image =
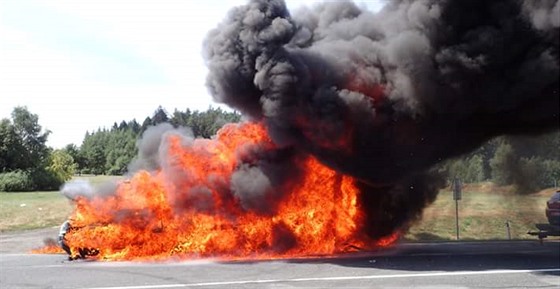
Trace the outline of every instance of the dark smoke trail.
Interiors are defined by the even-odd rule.
[[[283,1],[256,0],[232,10],[225,21],[208,34],[204,49],[209,71],[208,86],[215,100],[227,104],[251,118],[265,123],[270,135],[278,146],[317,156],[324,164],[362,180],[362,200],[369,209],[368,232],[375,237],[383,236],[406,224],[421,213],[423,207],[435,198],[438,183],[426,171],[437,162],[470,151],[494,136],[505,134],[538,134],[559,128],[559,1],[548,0],[456,1],[433,0],[417,1],[391,1],[378,13],[366,12],[350,1],[328,2],[290,14]]]

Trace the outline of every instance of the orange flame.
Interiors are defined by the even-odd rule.
[[[230,180],[239,162],[251,150],[270,150],[275,148],[262,125],[253,123],[238,125],[228,125],[221,129],[215,140],[203,140],[185,141],[179,136],[169,136],[166,163],[160,171],[154,172],[141,171],[118,186],[115,194],[111,197],[78,200],[71,219],[73,228],[65,237],[74,255],[82,248],[93,248],[99,253],[92,258],[103,260],[161,260],[172,256],[183,258],[255,259],[274,258],[289,258],[338,253],[347,251],[349,247],[370,248],[391,245],[397,238],[374,242],[360,232],[364,216],[358,202],[358,191],[351,177],[342,175],[328,168],[311,157],[300,160],[304,176],[295,184],[291,185],[271,213],[261,213],[244,209],[240,202],[230,191]]]
[[[33,254],[66,254],[62,248],[55,244],[48,244],[43,247],[31,250],[30,253]]]

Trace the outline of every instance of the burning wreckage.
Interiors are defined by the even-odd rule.
[[[62,230],[61,242],[71,256],[107,260],[139,260],[173,258],[200,258],[247,259],[301,257],[388,246],[395,241],[435,198],[443,182],[430,168],[439,161],[468,152],[493,137],[505,134],[537,134],[559,129],[559,2],[552,0],[457,1],[453,0],[391,1],[379,12],[370,12],[349,1],[332,1],[289,13],[283,1],[256,0],[232,9],[225,20],[209,33],[204,43],[204,57],[209,70],[207,85],[215,100],[228,105],[244,115],[246,123],[225,125],[214,139],[195,139],[186,130],[164,125],[147,130],[139,142],[139,156],[130,166],[131,176],[111,188],[94,190],[70,183],[62,191],[76,201],[68,230]]]

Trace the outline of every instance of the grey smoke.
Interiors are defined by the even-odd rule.
[[[94,189],[92,185],[87,181],[78,179],[78,180],[69,181],[62,186],[59,192],[66,197],[71,200],[75,200],[79,197],[84,197],[90,200],[94,195]]]
[[[437,188],[426,183],[440,183],[429,172],[430,167],[442,160],[468,152],[492,137],[504,134],[537,134],[559,129],[559,50],[558,1],[479,0],[467,1],[439,0],[391,1],[378,13],[367,11],[348,1],[328,2],[298,11],[292,15],[282,1],[254,0],[246,5],[232,9],[225,20],[209,33],[204,44],[204,53],[209,72],[207,85],[215,100],[227,104],[253,120],[265,123],[271,137],[280,148],[294,150],[291,162],[297,166],[294,156],[311,154],[330,167],[361,180],[363,206],[370,208],[370,219],[387,230],[367,229],[371,236],[379,237],[408,224],[437,193]],[[386,214],[376,222],[375,203],[404,205],[381,208]],[[256,174],[253,169],[235,175],[243,180],[240,174]],[[408,190],[410,182],[417,184],[415,190]],[[274,173],[264,173],[268,179],[274,178]],[[252,188],[242,188],[252,193]]]
[[[89,181],[82,179],[77,179],[65,183],[60,190],[61,194],[69,199],[74,201],[80,197],[88,199],[92,199],[95,197],[105,197],[113,195],[118,185],[118,181],[108,181],[98,185],[94,187]]]
[[[128,168],[129,173],[133,173],[142,170],[153,171],[162,167],[162,154],[165,155],[166,144],[165,146],[166,136],[171,134],[175,134],[192,141],[193,137],[192,131],[188,128],[183,127],[179,128],[174,128],[170,123],[162,123],[155,126],[148,127],[137,142],[138,154],[136,158],[131,163]]]
[[[271,183],[267,176],[257,167],[253,167],[243,166],[231,175],[231,189],[233,194],[239,199],[242,206],[248,210],[259,210],[263,207],[262,205],[267,203],[266,200],[267,192],[272,191]]]
[[[275,145],[275,150],[265,143],[238,147],[232,176],[191,171],[170,148],[171,135],[183,147],[212,156],[213,141],[194,139],[189,129],[175,129],[169,123],[149,128],[138,142],[139,154],[129,167],[130,173],[146,170],[163,177],[166,194],[176,213],[193,210],[209,214],[222,214],[229,219],[236,216],[226,208],[238,208],[264,215],[274,214],[280,200],[302,183],[304,160],[310,155],[341,174],[353,176],[360,191],[360,206],[366,210],[366,219],[361,230],[374,238],[380,238],[407,228],[435,198],[444,180],[430,170],[438,162],[470,151],[492,137],[505,134],[517,135],[536,134],[558,129],[559,117],[559,49],[558,1],[486,0],[457,1],[448,0],[391,1],[378,13],[370,12],[349,1],[331,1],[290,13],[282,0],[253,0],[244,6],[233,8],[223,23],[209,33],[204,44],[204,55],[209,71],[207,85],[214,99],[242,112],[245,119],[263,123]],[[274,230],[276,250],[288,250],[296,241],[281,223]],[[61,191],[69,197],[93,195],[91,186],[84,183],[70,183]],[[116,183],[97,190],[106,196],[115,191]],[[130,212],[115,212],[118,220],[136,217]]]
[[[537,29],[548,31],[552,30],[556,28],[560,27],[560,1],[556,0],[523,0],[523,11],[529,19],[532,25]]]

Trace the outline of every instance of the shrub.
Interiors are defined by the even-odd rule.
[[[484,167],[483,160],[481,156],[477,154],[470,157],[467,157],[449,160],[443,165],[443,169],[450,179],[457,177],[464,183],[471,183],[484,181]]]
[[[54,150],[51,154],[49,158],[49,164],[46,169],[49,175],[54,176],[62,182],[70,180],[75,173],[77,165],[74,162],[72,156],[63,150]]]
[[[513,150],[512,146],[506,142],[501,142],[497,148],[493,158],[490,161],[490,166],[492,170],[492,179],[496,184],[501,185],[508,185],[513,183],[517,176],[519,172],[519,164],[518,159]]]
[[[39,190],[43,190],[47,191],[54,190],[58,190],[65,181],[58,177],[56,173],[43,169],[38,169],[32,172],[32,179],[36,189]]]
[[[545,173],[544,178],[546,187],[558,186],[560,182],[560,160],[555,160],[549,159],[543,161],[543,165],[545,168]]]
[[[542,189],[554,186],[556,180],[558,180],[558,176],[560,173],[560,162],[553,160],[546,160],[536,157],[529,158],[521,158],[519,162],[519,175],[513,180],[519,194],[527,194],[535,192]]]
[[[21,191],[32,191],[36,189],[35,184],[31,178],[29,172],[22,171],[14,171],[0,174],[0,191],[10,192]]]

